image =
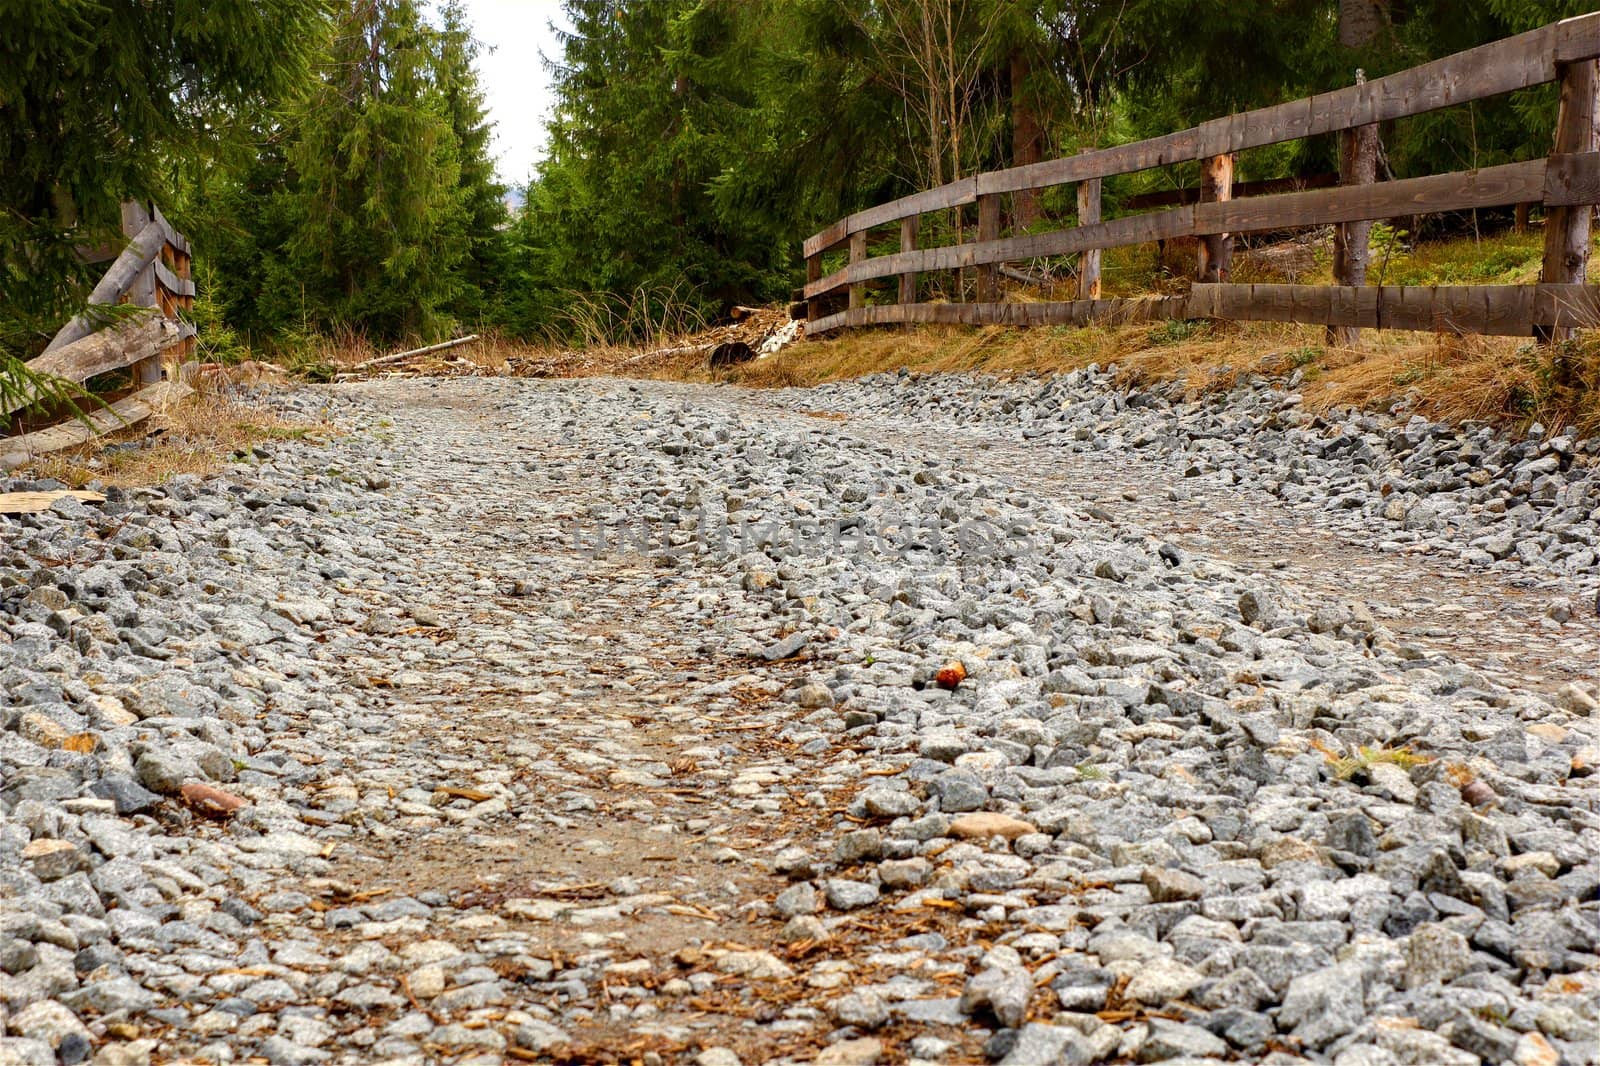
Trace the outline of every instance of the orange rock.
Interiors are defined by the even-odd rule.
[[[244,799],[210,785],[192,782],[183,786],[180,791],[181,799],[198,813],[209,817],[226,818],[248,803]]]
[[[954,690],[967,676],[966,668],[960,660],[952,660],[936,673],[935,680],[939,686],[948,690]]]
[[[1033,824],[1004,814],[989,812],[980,812],[964,815],[951,822],[948,831],[951,836],[967,839],[988,839],[998,835],[1009,840],[1038,831]]]

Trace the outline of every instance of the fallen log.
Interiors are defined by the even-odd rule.
[[[718,343],[711,343],[669,347],[652,350],[632,356],[617,365],[626,366],[648,361],[652,359],[683,355],[702,355],[710,352],[717,347]]]
[[[354,365],[350,370],[360,370],[394,364],[416,356],[424,355],[464,345],[480,339],[479,335],[474,334],[424,347],[369,359]]]

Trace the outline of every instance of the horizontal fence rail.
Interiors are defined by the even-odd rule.
[[[1318,323],[1336,326],[1551,336],[1600,323],[1600,298],[1584,282],[1593,205],[1600,203],[1600,144],[1596,131],[1600,13],[1573,18],[1348,88],[1210,121],[1166,136],[969,177],[852,214],[805,240],[809,337],[847,326],[915,322],[1030,324],[1201,317]],[[1233,234],[1352,224],[1433,213],[1532,204],[1546,207],[1545,269],[1539,286],[1380,287],[1336,286],[1234,285],[1227,282]],[[1554,149],[1548,158],[1376,184],[1351,175],[1333,188],[1330,176],[1233,185],[1233,155],[1239,151],[1327,133],[1351,138],[1364,127],[1551,82],[1561,82],[1561,104]],[[1099,300],[1098,257],[1102,250],[1174,239],[1199,238],[1198,282],[1187,297],[1132,300]],[[1079,255],[1079,301],[1014,304],[999,299],[999,274],[1007,262]],[[1201,188],[1135,198],[1128,205],[1177,206],[1101,220],[1100,180],[1187,161],[1202,163]],[[1067,184],[1078,185],[1078,224],[1070,229],[1005,236],[1001,195]],[[920,215],[960,209],[977,204],[976,239],[945,246],[917,247]],[[976,302],[918,304],[918,274],[977,270]],[[899,222],[899,251],[868,258],[869,231]],[[866,282],[898,277],[896,302],[867,306]],[[822,256],[846,244],[847,264],[824,276]],[[829,313],[828,302],[847,292],[847,307]]]

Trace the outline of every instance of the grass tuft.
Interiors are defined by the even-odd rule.
[[[332,433],[326,426],[292,422],[219,396],[200,394],[125,430],[73,449],[41,457],[15,473],[21,476],[55,479],[77,489],[91,482],[125,487],[159,484],[183,473],[204,476],[218,472],[232,455],[261,442],[300,440]]]

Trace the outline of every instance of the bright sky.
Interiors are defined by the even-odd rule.
[[[558,0],[463,0],[475,35],[484,48],[477,64],[495,134],[492,144],[501,181],[520,186],[527,182],[536,161],[544,155],[545,123],[555,103],[550,75],[541,56],[560,59],[560,44],[550,24],[567,25]]]

